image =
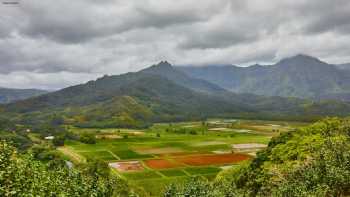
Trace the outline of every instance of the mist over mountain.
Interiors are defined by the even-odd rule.
[[[340,96],[350,94],[350,72],[339,69],[336,65],[329,64],[311,56],[303,55],[297,55],[292,57],[283,59],[276,64],[267,66],[255,65],[247,67],[229,66],[181,67],[176,67],[191,77],[205,80],[218,85],[230,91],[238,93],[250,93],[259,95],[274,96],[308,98],[317,100],[330,98],[334,99],[349,100],[348,96]]]
[[[0,103],[10,103],[15,101],[22,100],[32,97],[38,96],[43,94],[48,93],[48,91],[35,89],[16,89],[4,88],[0,88]]]

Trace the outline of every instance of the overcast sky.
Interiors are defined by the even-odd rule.
[[[0,87],[56,89],[88,81],[104,74],[118,74],[130,71],[135,71],[166,59],[172,64],[181,65],[229,64],[244,65],[275,62],[282,58],[301,53],[316,56],[325,61],[333,63],[350,62],[350,0],[182,0],[19,0],[19,5],[0,4]],[[0,0],[2,2],[15,0]]]

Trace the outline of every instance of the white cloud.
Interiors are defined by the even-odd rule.
[[[7,74],[0,74],[0,81],[1,87],[9,87],[23,89],[27,89],[35,87],[41,89],[52,90],[56,90],[68,86],[75,85],[86,82],[92,79],[96,78],[100,75],[93,74],[79,73],[60,72],[52,73],[38,73],[22,71],[20,72],[14,72]]]

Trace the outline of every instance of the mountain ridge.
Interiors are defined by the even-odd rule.
[[[170,64],[163,67],[152,66],[152,72],[142,70],[138,72],[128,73],[120,75],[104,76],[86,83],[73,86],[54,92],[1,106],[2,115],[13,118],[19,124],[27,124],[38,125],[45,124],[53,118],[62,117],[64,123],[82,127],[126,127],[143,128],[155,122],[166,122],[190,120],[200,120],[208,118],[239,118],[301,120],[306,121],[318,119],[330,115],[344,116],[350,112],[350,104],[335,101],[317,102],[295,98],[285,98],[277,96],[269,97],[250,94],[238,94],[223,90],[208,92],[204,92],[196,89],[192,82],[197,82],[198,80],[176,70]],[[190,83],[179,83],[179,76],[187,79]],[[161,72],[164,68],[168,72]]]
[[[350,63],[343,63],[345,64],[341,64],[335,65],[339,68],[345,70],[350,70]]]
[[[183,72],[177,69],[176,69],[170,64],[166,61],[161,61],[160,63],[153,65],[152,66],[142,70],[139,72],[162,76],[172,81],[177,84],[191,89],[197,91],[207,93],[217,93],[226,91],[225,89],[217,85],[201,79],[192,78]]]
[[[259,95],[270,96],[295,97],[312,99],[317,100],[329,98],[337,99],[336,95],[342,94],[350,92],[350,78],[350,72],[345,72],[341,70],[335,65],[329,64],[311,56],[305,55],[297,55],[292,57],[283,59],[273,65],[242,67],[235,66],[213,67],[176,67],[191,77],[202,79],[218,85],[226,89],[236,93],[250,93]]]

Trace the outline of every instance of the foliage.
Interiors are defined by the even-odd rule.
[[[55,136],[55,137],[52,141],[53,145],[56,146],[63,146],[64,145],[65,137],[64,135],[57,135],[59,136]]]
[[[33,145],[35,146],[31,147],[30,152],[32,154],[33,158],[38,160],[47,162],[61,160],[62,157],[61,153],[56,150],[52,147],[48,145]]]
[[[192,128],[176,127],[170,127],[165,130],[169,133],[182,134],[198,135],[197,130],[199,130],[198,128]],[[200,128],[200,130],[204,130],[201,128]]]
[[[99,176],[99,173],[95,173],[89,174],[80,172],[74,169],[69,169],[64,166],[60,165],[49,166],[38,161],[29,155],[19,155],[14,148],[5,142],[0,142],[0,196],[121,196],[128,196],[128,192],[120,179],[112,176]]]
[[[83,133],[82,135],[81,133],[79,140],[84,143],[89,144],[95,144],[96,142],[96,138],[95,134],[91,133]]]
[[[21,133],[15,132],[17,131],[9,132],[1,132],[0,130],[0,140],[5,140],[12,143],[12,145],[19,149],[21,151],[26,149],[30,147],[32,144],[31,140],[25,135]]]
[[[181,185],[177,185],[171,184],[173,185],[168,186],[164,194],[164,197],[194,197],[198,196],[205,197],[215,197],[224,196],[224,194],[220,191],[216,189],[214,185],[211,184],[207,181],[201,178],[197,177],[196,177],[185,183]]]

